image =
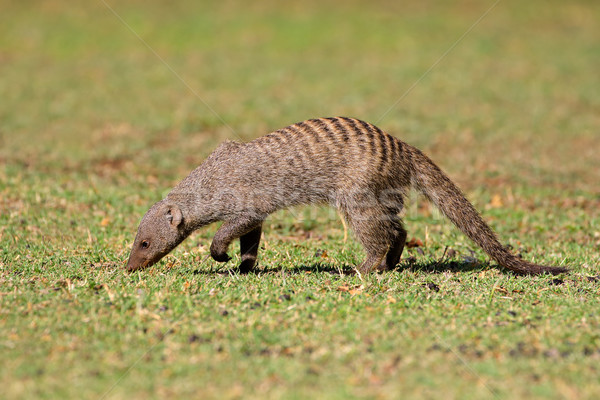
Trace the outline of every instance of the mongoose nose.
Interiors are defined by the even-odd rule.
[[[137,263],[130,257],[127,262],[126,267],[125,267],[128,272],[131,272],[136,270],[140,268],[141,267],[140,263]]]
[[[139,260],[138,258],[134,256],[130,256],[127,263],[126,268],[127,272],[132,272],[137,270],[144,269],[153,264],[154,264],[151,260],[143,259]]]

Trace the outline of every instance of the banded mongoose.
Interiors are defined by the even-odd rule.
[[[131,271],[153,265],[172,250],[196,229],[217,221],[225,221],[216,233],[210,247],[210,256],[219,263],[228,261],[227,249],[233,240],[239,238],[241,255],[240,272],[246,273],[252,270],[256,262],[263,222],[267,216],[277,210],[300,204],[326,203],[338,209],[345,218],[366,251],[366,258],[358,268],[361,273],[392,269],[398,264],[406,241],[407,233],[399,216],[407,190],[413,186],[433,203],[466,235],[502,266],[520,274],[559,273],[566,272],[567,268],[538,265],[521,259],[507,250],[456,185],[421,151],[384,132],[375,126],[357,119],[338,117],[313,119],[294,124],[246,143],[227,141],[222,144],[163,199],[152,206],[141,220],[126,268]]]

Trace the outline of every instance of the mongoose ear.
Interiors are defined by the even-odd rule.
[[[179,226],[182,221],[183,218],[181,210],[175,205],[171,205],[167,210],[166,216],[168,221],[172,227],[176,227]]]

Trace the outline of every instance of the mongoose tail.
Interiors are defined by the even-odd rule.
[[[502,266],[520,274],[538,274],[545,273],[556,274],[568,272],[568,268],[539,265],[521,259],[508,251],[499,241],[495,234],[472,205],[465,197],[459,188],[425,155],[419,150],[411,146],[407,146],[410,152],[414,174],[413,179],[413,185],[420,191],[433,203],[465,234],[474,242],[480,246],[485,252]]]

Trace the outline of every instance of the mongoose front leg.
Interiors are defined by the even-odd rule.
[[[262,224],[262,220],[242,217],[225,221],[217,231],[213,239],[210,249],[211,256],[215,261],[222,262],[226,262],[232,258],[227,255],[227,250],[232,241],[250,232]]]
[[[241,262],[239,266],[240,273],[247,273],[251,271],[254,267],[257,257],[258,250],[261,237],[262,229],[262,224],[257,227],[251,231],[245,234],[240,237],[240,244]]]

